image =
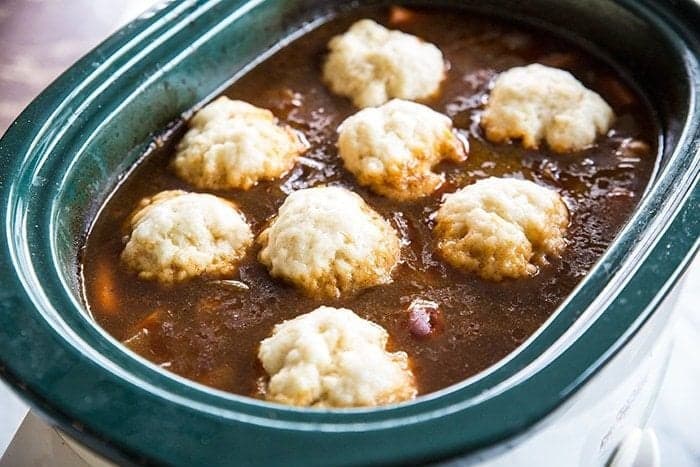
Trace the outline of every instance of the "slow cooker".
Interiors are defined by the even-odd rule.
[[[383,408],[324,411],[287,408],[210,389],[166,372],[132,353],[95,324],[81,301],[77,257],[87,223],[123,174],[154,140],[155,132],[223,88],[257,61],[332,15],[337,5],[322,0],[184,1],[165,2],[122,29],[68,70],[23,112],[0,141],[0,202],[3,233],[0,252],[0,376],[49,421],[86,446],[119,463],[198,465],[266,464],[305,465],[441,462],[458,465],[604,465],[630,431],[645,424],[668,358],[675,291],[699,244],[700,92],[700,6],[692,1],[575,0],[518,2],[510,0],[434,2],[531,24],[567,36],[620,67],[637,82],[657,113],[663,136],[656,174],[632,218],[593,269],[540,330],[500,363],[461,383],[405,404]]]

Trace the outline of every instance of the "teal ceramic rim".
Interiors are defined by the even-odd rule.
[[[653,2],[623,3],[665,31],[684,57],[691,90],[687,122],[675,150],[633,218],[588,277],[546,325],[514,354],[478,377],[406,404],[378,409],[323,412],[284,407],[220,393],[169,375],[129,353],[87,319],[55,268],[51,226],[59,209],[54,198],[61,186],[46,186],[36,195],[37,173],[48,161],[49,147],[64,136],[72,112],[99,98],[106,84],[138,68],[134,56],[147,47],[166,47],[173,32],[186,25],[204,30],[212,25],[193,21],[222,2],[175,2],[127,26],[66,72],[25,110],[0,141],[0,213],[4,233],[0,247],[0,374],[37,408],[87,445],[121,460],[147,460],[166,463],[222,463],[220,447],[237,454],[230,462],[324,463],[328,458],[342,458],[344,463],[415,461],[449,456],[480,448],[521,432],[555,409],[595,374],[638,330],[671,288],[698,247],[700,190],[698,186],[700,133],[700,105],[695,97],[700,86],[697,39],[688,25]],[[242,14],[255,2],[229,2],[228,14]],[[40,213],[29,211],[44,206]]]

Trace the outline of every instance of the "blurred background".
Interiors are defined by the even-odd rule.
[[[0,135],[4,132],[21,110],[44,88],[74,62],[126,23],[146,10],[168,2],[148,0],[0,0]],[[700,466],[700,259],[696,259],[686,275],[685,285],[679,299],[674,349],[665,382],[650,423],[658,435],[661,447],[662,465],[678,467]],[[0,381],[0,458],[27,414],[28,408]],[[35,429],[37,436],[43,436],[44,430]]]

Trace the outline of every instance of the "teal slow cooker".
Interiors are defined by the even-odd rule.
[[[645,425],[668,356],[674,292],[697,248],[700,231],[700,101],[700,5],[692,1],[574,0],[520,2],[509,0],[440,2],[532,24],[568,36],[624,68],[640,84],[659,117],[663,135],[658,171],[632,218],[584,280],[539,331],[502,362],[464,382],[402,405],[373,409],[318,411],[283,407],[210,389],[166,372],[127,350],[94,323],[82,304],[76,268],[79,248],[89,219],[128,168],[153,140],[153,135],[177,117],[222,89],[250,65],[290,38],[325,21],[336,6],[323,0],[183,1],[166,2],[125,27],[68,70],[24,111],[0,141],[0,216],[3,232],[0,248],[0,376],[49,421],[90,448],[119,463],[196,465],[273,464],[300,465],[413,463],[436,461],[465,465],[481,462],[491,465],[604,465],[629,430]]]

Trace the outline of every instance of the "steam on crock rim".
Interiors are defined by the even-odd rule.
[[[698,47],[692,26],[700,21],[700,10],[690,0],[678,1],[675,7],[651,1],[617,1],[662,31],[683,58],[691,89],[685,125],[676,148],[625,229],[572,295],[534,336],[498,365],[464,382],[405,404],[374,409],[354,409],[325,412],[280,406],[213,390],[165,372],[133,354],[90,321],[57,265],[56,223],[61,207],[55,199],[64,187],[65,178],[46,180],[42,171],[61,160],[62,176],[75,153],[60,150],[79,147],[91,134],[76,126],[77,118],[94,118],[96,132],[101,122],[142,87],[151,84],[216,31],[239,20],[243,27],[262,27],[249,13],[265,4],[274,10],[276,2],[175,1],[132,22],[72,67],[33,102],[12,125],[0,142],[0,215],[4,232],[0,245],[0,375],[38,410],[58,423],[62,429],[94,449],[118,460],[169,463],[281,462],[308,465],[341,458],[343,463],[416,461],[446,457],[483,447],[525,430],[561,404],[605,364],[635,334],[677,280],[698,247],[700,190],[698,186],[700,126]]]

